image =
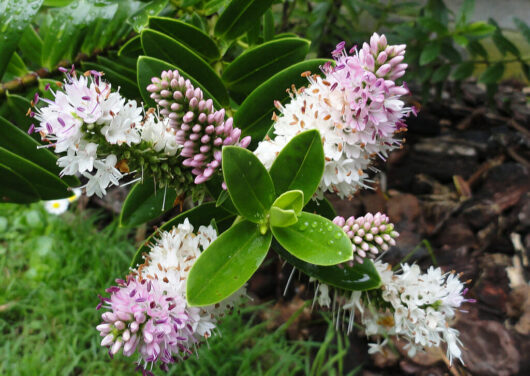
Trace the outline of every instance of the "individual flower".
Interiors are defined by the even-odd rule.
[[[176,130],[176,142],[183,147],[180,155],[185,158],[182,165],[192,168],[192,173],[196,176],[195,183],[199,184],[208,180],[221,165],[221,150],[223,145],[236,145],[246,148],[250,142],[250,137],[246,137],[240,140],[241,130],[233,127],[233,118],[225,119],[225,109],[215,110],[211,99],[205,100],[201,89],[193,86],[190,81],[181,76],[178,71],[163,71],[160,77],[152,77],[152,83],[147,88],[155,102],[161,107],[160,115],[169,118],[169,125]]]
[[[392,246],[396,245],[395,238],[400,235],[394,229],[394,225],[389,222],[389,217],[379,212],[374,215],[369,213],[364,216],[356,218],[352,216],[346,219],[340,216],[335,217],[333,221],[336,225],[340,226],[352,241],[353,248],[354,260],[348,262],[349,266],[353,266],[354,262],[363,263],[364,257],[374,258],[378,255],[380,251],[385,252]]]
[[[392,149],[400,147],[401,139],[396,138],[396,134],[406,129],[403,119],[414,109],[406,107],[400,97],[409,92],[405,85],[397,85],[393,80],[400,77],[407,65],[399,64],[404,54],[404,46],[388,46],[385,38],[374,34],[371,40],[376,42],[374,49],[365,47],[359,52],[353,47],[348,54],[342,41],[332,53],[335,60],[335,66],[328,64],[321,67],[324,78],[305,72],[310,84],[306,88],[294,89],[290,92],[291,101],[284,106],[279,102],[274,102],[281,115],[274,115],[274,140],[267,139],[259,144],[255,153],[268,168],[281,149],[297,134],[307,129],[318,129],[322,137],[325,159],[325,171],[317,193],[320,197],[325,191],[336,192],[341,198],[350,197],[360,187],[367,187],[368,177],[366,170],[370,166],[372,158],[377,155],[384,159]]]
[[[67,199],[58,199],[56,200],[52,200],[44,201],[44,207],[47,212],[52,214],[59,215],[65,213],[69,206],[69,200]]]
[[[101,198],[106,192],[107,187],[111,185],[119,185],[119,181],[124,175],[115,167],[117,163],[117,157],[111,153],[103,160],[98,160],[94,161],[94,165],[97,171],[94,175],[89,174],[86,172],[82,173],[88,180],[87,184],[83,187],[86,187],[86,193],[89,197],[95,194]]]
[[[109,348],[111,356],[121,350],[125,356],[130,356],[137,351],[140,356],[139,365],[144,371],[156,363],[160,363],[161,368],[166,369],[168,364],[187,358],[199,344],[212,335],[219,319],[246,294],[243,288],[229,298],[213,306],[201,307],[191,307],[186,304],[186,283],[189,271],[200,254],[218,236],[212,226],[200,226],[196,232],[187,219],[183,223],[167,232],[162,232],[148,254],[144,256],[145,262],[132,271],[126,281],[118,280],[118,285],[109,288],[110,298],[102,297],[98,308],[104,307],[109,310],[102,314],[103,323],[97,327],[103,339],[101,345]]]

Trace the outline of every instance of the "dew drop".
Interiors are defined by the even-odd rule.
[[[334,241],[332,240],[328,240],[328,245],[333,245],[334,243]]]
[[[338,233],[335,233],[334,237],[336,238],[334,239],[339,239],[343,236],[342,235],[340,232],[336,232]]]
[[[300,231],[302,231],[306,230],[309,225],[309,224],[306,220],[306,222],[300,224],[298,228],[299,228]]]
[[[333,226],[330,224],[328,224],[327,227],[327,231],[332,231],[333,230]]]
[[[311,228],[316,228],[318,224],[316,221],[314,221],[311,226],[313,227]]]

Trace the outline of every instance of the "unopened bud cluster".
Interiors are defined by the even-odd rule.
[[[380,251],[387,251],[390,247],[396,244],[395,240],[399,235],[394,229],[394,225],[389,222],[389,217],[379,212],[374,215],[369,213],[364,216],[356,218],[352,216],[346,219],[338,215],[333,221],[336,225],[340,226],[352,241],[354,256],[354,260],[350,261],[351,267],[356,260],[356,262],[363,263],[364,258],[374,258],[378,255]]]
[[[183,147],[180,155],[185,158],[182,165],[193,168],[192,173],[196,176],[195,183],[199,184],[208,180],[221,165],[221,150],[223,145],[236,145],[246,148],[250,142],[250,137],[246,137],[240,140],[241,130],[233,127],[233,118],[228,118],[225,122],[225,109],[215,111],[212,99],[205,100],[201,89],[193,86],[190,81],[181,76],[178,71],[163,71],[161,77],[152,77],[152,83],[147,88],[151,96],[160,107],[160,114],[170,119],[168,124],[176,130],[176,142]]]

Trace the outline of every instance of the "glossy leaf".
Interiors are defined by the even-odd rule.
[[[308,84],[308,80],[300,75],[306,71],[319,72],[319,67],[330,60],[324,59],[314,59],[301,62],[283,70],[264,82],[247,96],[234,116],[234,125],[242,129],[243,136],[252,135],[252,142],[250,148],[256,145],[266,134],[273,122],[271,118],[275,109],[273,101],[277,100],[283,103],[287,102],[290,98],[286,90],[293,85],[300,87]]]
[[[21,130],[26,133],[30,127],[31,123],[35,123],[35,120],[26,115],[29,108],[31,108],[31,104],[29,100],[19,95],[13,94],[6,92],[6,101],[7,109],[6,113],[1,115],[9,119],[15,125]],[[40,135],[33,133],[32,138],[40,141]]]
[[[243,217],[253,222],[261,222],[263,221],[275,198],[274,185],[268,172],[256,156],[250,151],[239,147],[231,146],[224,146],[222,153],[222,168],[224,179],[226,183],[231,200],[238,211]]]
[[[214,107],[217,109],[223,108],[222,107],[212,94],[202,85],[198,81],[183,70],[176,67],[176,66],[159,59],[147,56],[141,56],[138,58],[137,69],[137,77],[139,89],[143,99],[147,106],[156,108],[156,103],[150,98],[150,94],[146,89],[151,82],[151,77],[160,77],[163,70],[173,70],[177,69],[179,71],[180,75],[189,80],[196,88],[198,87],[202,89],[205,98],[211,98],[214,103]]]
[[[286,227],[294,225],[298,222],[298,217],[293,209],[282,209],[278,207],[273,206],[270,211],[270,226],[277,227]]]
[[[46,170],[34,163],[11,152],[3,147],[0,147],[0,161],[6,166],[28,181],[35,189],[39,194],[42,199],[47,200],[70,197],[72,194],[67,191],[68,185],[57,176]]]
[[[228,297],[244,285],[259,267],[265,258],[271,243],[272,236],[270,232],[261,236],[257,225],[248,221],[244,221],[235,225],[221,235],[201,254],[189,272],[187,283],[187,299],[189,304],[193,306],[202,306],[214,304]]]
[[[350,260],[353,256],[352,245],[349,239],[342,229],[326,218],[310,213],[302,212],[298,220],[298,223],[289,227],[277,228],[279,227],[271,227],[272,231],[276,240],[290,253],[302,260],[317,265],[333,265]]]
[[[149,17],[149,28],[161,32],[183,44],[206,60],[210,61],[219,59],[220,55],[220,52],[216,44],[208,35],[198,28],[190,24],[172,18],[160,17]]]
[[[272,10],[273,9],[268,9],[265,14],[264,16],[263,29],[263,38],[264,42],[266,42],[273,39],[274,35],[274,16]]]
[[[276,194],[280,194],[290,190],[301,190],[304,195],[304,204],[309,201],[320,183],[324,170],[325,161],[323,148],[319,132],[316,130],[311,130],[301,133],[293,138],[282,150],[275,160],[270,169],[270,174],[275,186]]]
[[[43,0],[19,0],[15,1],[4,1],[0,2],[0,77],[1,80],[14,51],[16,49],[24,30],[42,5]]]
[[[292,209],[296,214],[300,213],[303,207],[304,203],[304,195],[302,191],[298,190],[290,190],[292,191],[285,192],[275,199],[273,206],[278,208],[287,210]]]
[[[23,177],[10,168],[0,163],[0,179],[2,182],[0,185],[0,202],[20,203],[27,203],[39,201],[40,197],[38,193],[32,185]]]
[[[5,71],[2,80],[7,81],[14,80],[25,75],[29,73],[29,71],[24,62],[18,53],[14,52],[11,57]]]
[[[62,169],[57,166],[57,159],[56,155],[46,148],[37,148],[41,144],[33,139],[25,132],[19,129],[10,122],[0,116],[0,147],[3,147],[17,155],[28,160],[49,171],[57,177]],[[67,176],[62,179],[72,187],[79,186],[80,184],[79,180],[74,176]]]
[[[179,71],[183,70],[198,81],[222,104],[227,105],[229,101],[226,89],[220,78],[213,70],[208,63],[195,53],[195,52],[176,40],[167,36],[160,32],[148,29],[144,29],[141,34],[142,47],[146,55],[161,59],[180,68]]]
[[[206,188],[209,194],[216,200],[216,205],[217,207],[221,206],[226,210],[234,214],[237,214],[237,210],[234,206],[230,197],[227,190],[222,189],[223,178],[221,174],[216,174],[205,183]]]
[[[209,225],[212,220],[214,220],[220,232],[222,232],[229,228],[235,217],[235,215],[221,208],[216,207],[214,202],[208,202],[184,212],[171,219],[158,228],[158,231],[152,234],[145,240],[143,245],[138,249],[131,263],[131,267],[135,267],[142,262],[142,254],[149,252],[148,244],[152,243],[157,235],[159,231],[168,231],[173,227],[184,222],[186,218],[193,225],[195,230],[204,225],[205,226]]]
[[[232,0],[217,21],[214,30],[215,35],[226,40],[231,40],[235,39],[250,29],[255,23],[259,22],[262,15],[269,9],[273,2],[273,0]]]
[[[41,56],[43,41],[37,33],[32,25],[28,25],[25,30],[19,43],[18,48],[21,50],[22,54],[26,61],[30,61],[36,65],[39,65],[41,60]]]
[[[369,290],[379,288],[381,285],[380,277],[371,260],[365,260],[363,264],[355,264],[352,268],[346,265],[340,268],[337,266],[321,266],[308,263],[297,258],[288,252],[274,239],[271,245],[273,249],[288,262],[307,275],[314,278],[323,283],[339,288],[347,290]]]
[[[329,200],[324,197],[324,198],[316,200],[314,199],[310,200],[304,208],[303,210],[306,212],[317,214],[322,216],[328,219],[333,220],[337,215],[335,210]]]
[[[310,41],[299,38],[285,38],[264,43],[254,48],[248,50],[239,56],[225,68],[222,78],[229,90],[241,93],[249,93],[266,80],[278,72],[304,59],[309,49]]]
[[[140,35],[136,35],[125,43],[119,50],[118,53],[119,56],[125,56],[136,57],[143,54],[143,50],[142,48]]]
[[[156,189],[154,182],[150,179],[146,179],[143,183],[139,182],[135,184],[128,194],[123,205],[120,216],[120,226],[125,227],[135,227],[157,218],[173,208],[173,204],[178,195],[174,189]]]
[[[136,32],[140,32],[147,26],[148,22],[150,16],[157,16],[166,6],[169,0],[152,0],[152,1],[145,3],[136,13],[132,15],[128,21],[133,27]]]

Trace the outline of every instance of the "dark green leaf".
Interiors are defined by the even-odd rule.
[[[212,94],[206,89],[196,80],[187,73],[173,65],[162,60],[146,56],[141,56],[138,58],[137,69],[137,74],[138,86],[143,99],[147,106],[156,108],[156,103],[150,98],[150,94],[146,89],[151,82],[151,77],[160,77],[163,70],[178,70],[180,75],[187,79],[189,79],[194,86],[201,88],[206,99],[210,98],[213,100],[215,108],[222,108],[222,107]]]
[[[492,39],[496,47],[504,57],[508,51],[515,56],[520,56],[520,52],[516,46],[509,40],[504,36],[500,27],[497,22],[493,19],[489,18],[489,22],[495,29]]]
[[[272,227],[272,232],[276,240],[290,253],[302,260],[317,265],[334,265],[352,259],[353,253],[351,241],[347,236],[342,229],[326,218],[310,213],[302,212],[296,224],[289,227]]]
[[[168,231],[176,225],[183,223],[187,218],[197,231],[200,226],[208,226],[213,218],[220,231],[224,231],[229,228],[235,217],[235,215],[221,208],[216,207],[214,202],[208,202],[184,212],[171,219],[158,228],[158,231],[152,234],[145,240],[143,245],[138,249],[131,264],[131,267],[137,267],[138,264],[142,263],[142,254],[149,252],[148,244],[154,242],[154,239],[160,231]]]
[[[285,191],[300,189],[304,194],[304,199],[306,204],[310,200],[320,183],[324,170],[324,153],[320,133],[316,130],[309,130],[294,137],[282,150],[274,162],[270,169],[270,174],[275,186],[276,194],[279,195]]]
[[[272,237],[271,232],[261,236],[257,225],[247,221],[243,221],[230,228],[212,243],[201,255],[190,270],[187,281],[187,299],[189,304],[193,306],[202,306],[214,304],[226,298],[235,292],[247,282],[264,260],[270,246]]]
[[[252,143],[250,147],[256,146],[259,141],[264,137],[272,124],[271,116],[274,111],[274,99],[284,103],[288,101],[290,97],[285,90],[293,85],[298,87],[306,85],[308,82],[306,78],[300,76],[303,72],[308,71],[319,72],[319,66],[330,60],[324,59],[314,59],[301,62],[283,70],[272,77],[263,83],[251,93],[245,99],[234,116],[234,125],[242,129],[243,136],[252,135]]]
[[[419,18],[418,19],[418,23],[429,31],[434,32],[440,35],[440,34],[444,34],[448,31],[446,26],[440,22],[432,18],[425,17],[421,17]]]
[[[4,116],[10,120],[15,125],[26,134],[32,123],[35,123],[35,120],[26,115],[28,111],[31,107],[30,101],[24,97],[6,92],[6,102],[7,110]],[[34,133],[30,136],[39,142],[41,138],[38,133]],[[0,119],[0,125],[1,127],[3,122]]]
[[[183,44],[157,31],[146,29],[141,32],[142,46],[146,55],[161,59],[176,66],[199,81],[221,104],[226,105],[229,103],[228,94],[222,81],[209,64],[194,52]]]
[[[136,57],[142,54],[143,52],[140,35],[136,35],[125,43],[120,49],[118,53],[119,56],[125,56]]]
[[[267,10],[264,16],[263,29],[263,38],[264,42],[266,42],[273,39],[274,35],[274,18],[273,13],[271,9]]]
[[[246,36],[246,40],[249,46],[254,46],[260,43],[261,34],[261,23],[262,19],[260,18],[259,22],[255,23],[251,28],[247,30]],[[262,38],[261,42],[263,42]]]
[[[234,214],[237,214],[237,210],[234,206],[230,197],[227,191],[222,188],[223,179],[222,174],[216,174],[205,183],[206,188],[209,194],[216,200],[216,206],[221,206],[226,210]]]
[[[3,78],[4,81],[9,81],[14,80],[25,75],[29,73],[29,71],[25,64],[16,51],[11,56],[11,58],[4,73]]]
[[[218,12],[220,9],[224,7],[226,3],[230,0],[209,0],[211,1],[207,1],[203,8],[206,16],[209,16],[213,14]]]
[[[478,21],[480,22],[475,22],[471,24],[467,25],[460,30],[461,32],[469,35],[475,37],[483,37],[492,34],[495,30],[495,26],[490,25],[482,21]]]
[[[420,65],[426,65],[433,61],[439,56],[441,48],[441,44],[436,42],[431,42],[427,44],[423,50],[420,55],[420,59],[419,61]]]
[[[239,56],[231,63],[227,66],[223,73],[222,78],[229,90],[245,94],[249,93],[266,80],[283,69],[288,67],[295,63],[303,60],[309,50],[310,41],[298,38],[285,38],[283,39],[270,41],[248,50]]]
[[[0,160],[4,166],[6,166],[27,180],[37,191],[42,199],[47,200],[70,197],[72,195],[67,190],[68,186],[57,176],[35,164],[29,160],[21,157],[11,152],[3,147],[0,147]]]
[[[31,21],[39,9],[42,4],[42,0],[19,0],[15,1],[2,1],[0,4],[0,77],[1,80],[14,51],[16,49],[24,30]]]
[[[499,62],[492,65],[485,70],[482,74],[479,79],[479,82],[481,82],[485,84],[492,84],[497,83],[501,79],[504,72],[505,67],[503,63]]]
[[[318,214],[328,219],[333,220],[337,215],[334,208],[329,201],[325,197],[318,200],[313,199],[309,201],[309,203],[305,206],[303,210],[310,213]]]
[[[224,146],[222,152],[222,168],[223,174],[232,202],[240,214],[250,221],[258,223],[264,221],[269,210],[275,198],[274,186],[271,178],[268,172],[260,161],[251,151],[235,146]]]
[[[142,32],[143,28],[147,26],[149,17],[158,15],[166,6],[169,0],[152,0],[139,9],[128,21],[133,27],[136,32]]]
[[[451,70],[451,65],[443,65],[435,70],[431,78],[431,82],[434,83],[442,82],[446,80]]]
[[[216,35],[227,40],[233,40],[243,34],[259,21],[261,17],[269,8],[273,2],[273,0],[232,0],[228,6],[221,15],[217,21],[214,31],[215,35]]]
[[[41,57],[42,46],[43,44],[42,40],[35,30],[32,25],[28,25],[25,30],[19,43],[18,48],[21,50],[22,54],[26,61],[30,61],[36,66],[40,65]]]
[[[272,248],[288,262],[304,273],[318,280],[323,283],[339,288],[347,290],[369,290],[379,288],[381,285],[380,277],[371,260],[365,260],[363,264],[355,264],[352,268],[346,265],[340,268],[337,266],[320,266],[305,262],[297,258],[288,252],[274,239],[272,243]]]
[[[157,189],[154,183],[151,179],[146,179],[143,183],[141,182],[135,184],[124,201],[120,216],[120,226],[125,227],[135,227],[157,218],[173,208],[173,204],[177,196],[175,189]]]
[[[0,180],[3,182],[0,185],[0,202],[21,203],[27,203],[39,201],[40,197],[38,193],[32,185],[23,177],[10,168],[1,163],[0,164]]]
[[[49,171],[58,177],[58,175],[61,169],[57,166],[57,157],[49,150],[45,148],[38,149],[39,143],[33,139],[25,132],[19,129],[10,122],[0,116],[0,146],[38,165],[44,169]],[[68,176],[63,178],[71,187],[80,185],[79,180],[74,176]]]
[[[216,44],[208,35],[198,28],[194,26],[176,19],[161,17],[150,17],[149,22],[149,28],[161,32],[183,44],[206,60],[210,61],[218,59],[221,56],[219,50]]]
[[[467,46],[467,48],[472,55],[475,56],[480,56],[486,59],[488,58],[488,54],[484,47],[483,46],[479,41],[471,41]]]
[[[516,26],[519,30],[526,40],[527,43],[530,44],[530,27],[522,20],[516,17],[515,16],[513,20]]]
[[[471,76],[474,70],[474,64],[472,61],[468,61],[458,65],[454,72],[453,71],[452,77],[456,80],[463,80]]]

